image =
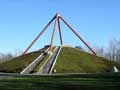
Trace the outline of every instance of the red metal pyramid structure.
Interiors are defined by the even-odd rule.
[[[49,46],[49,51],[52,51],[53,44],[55,32],[56,30],[56,26],[58,25],[60,40],[60,41],[61,46],[63,44],[62,37],[61,28],[60,23],[60,19],[66,26],[67,24],[67,26],[79,39],[81,41],[85,44],[85,47],[86,45],[88,49],[95,55],[96,55],[95,51],[87,44],[83,38],[79,35],[78,34],[70,25],[70,24],[67,23],[65,19],[64,21],[64,18],[57,13],[49,22],[38,35],[32,42],[29,46],[24,52],[23,54],[26,54],[27,52],[33,45],[40,37],[47,29],[54,20],[55,20],[55,22],[52,35],[51,39],[50,48]]]

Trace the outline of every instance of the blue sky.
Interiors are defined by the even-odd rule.
[[[18,51],[23,51],[31,42],[42,29],[54,15],[58,12],[60,13],[62,17],[70,23],[73,27],[90,45],[95,46],[102,46],[106,47],[109,41],[114,38],[119,39],[120,39],[120,0],[0,0],[0,52],[6,53]],[[78,45],[84,46],[72,33],[63,23],[62,26],[63,40],[65,44]],[[45,45],[50,43],[51,33],[53,29],[53,24],[37,42],[31,49],[30,51],[39,49]],[[59,44],[59,40],[58,33],[57,31],[56,34],[55,44]]]

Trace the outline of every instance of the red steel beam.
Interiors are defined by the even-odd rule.
[[[55,33],[56,29],[57,19],[58,18],[56,14],[56,18],[54,26],[52,35],[51,40],[49,51],[52,51],[52,49],[54,38]]]
[[[60,40],[61,46],[63,43],[62,37],[61,28],[60,26],[59,15],[57,19],[59,20],[57,20],[59,32]]]
[[[81,41],[89,48],[94,55],[96,55],[95,51],[81,38],[83,37],[80,37],[74,29],[61,17],[60,18],[69,28]]]
[[[56,17],[56,14],[49,22],[38,35],[32,42],[28,47],[23,53],[23,55],[28,51],[39,38],[45,31],[48,27],[53,21]]]

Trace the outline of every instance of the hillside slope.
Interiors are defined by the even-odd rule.
[[[105,72],[110,72],[112,68],[115,65],[120,71],[120,64],[115,62],[109,61],[103,58],[99,57],[93,55],[82,51],[78,49],[67,47],[63,47],[61,50],[60,54],[59,55],[56,63],[54,69],[55,72],[53,73],[88,73]],[[0,74],[1,72],[8,73],[19,73],[26,67],[35,59],[42,53],[40,52],[42,52],[47,48],[44,48],[38,51],[29,53],[25,55],[17,57],[9,61],[3,62],[5,63],[0,64]],[[40,67],[42,64],[41,62]]]
[[[54,68],[54,71],[57,71],[53,73],[90,73],[105,72],[110,72],[114,64],[117,68],[119,68],[120,70],[120,64],[119,64],[115,62],[109,61],[103,58],[96,56],[93,55],[82,51],[78,49],[67,47],[63,47],[59,55],[55,66]]]
[[[29,53],[22,56],[17,57],[9,61],[7,61],[3,63],[0,64],[0,72],[9,73],[19,73],[26,67],[35,59],[47,48],[43,48],[38,51]]]

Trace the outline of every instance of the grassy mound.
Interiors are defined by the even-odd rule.
[[[58,59],[56,63],[54,68],[56,71],[56,73],[88,73],[105,72],[110,72],[114,64],[120,71],[120,64],[112,61],[109,61],[103,58],[99,57],[93,55],[82,51],[78,49],[67,47],[63,47],[61,50],[60,55],[59,53]],[[47,48],[44,48],[38,51],[29,53],[25,55],[17,57],[9,61],[7,61],[3,63],[0,64],[0,72],[9,73],[19,73],[26,67],[35,59],[41,54],[41,52],[45,50]],[[44,60],[36,67],[34,72],[37,72],[46,60],[46,58],[48,58],[48,56],[44,58],[45,60]]]
[[[29,53],[25,55],[17,57],[9,61],[7,61],[3,63],[0,64],[0,72],[9,73],[19,73],[26,67],[35,59],[41,54],[44,49],[45,51],[45,48],[42,49],[38,51]]]
[[[78,49],[68,47],[64,47],[62,48],[57,60],[56,64],[54,68],[56,71],[56,73],[89,73],[104,72],[110,72],[114,64],[119,70],[120,68],[120,64],[119,64],[115,62],[109,61],[103,58],[95,56],[91,54],[81,51]]]

